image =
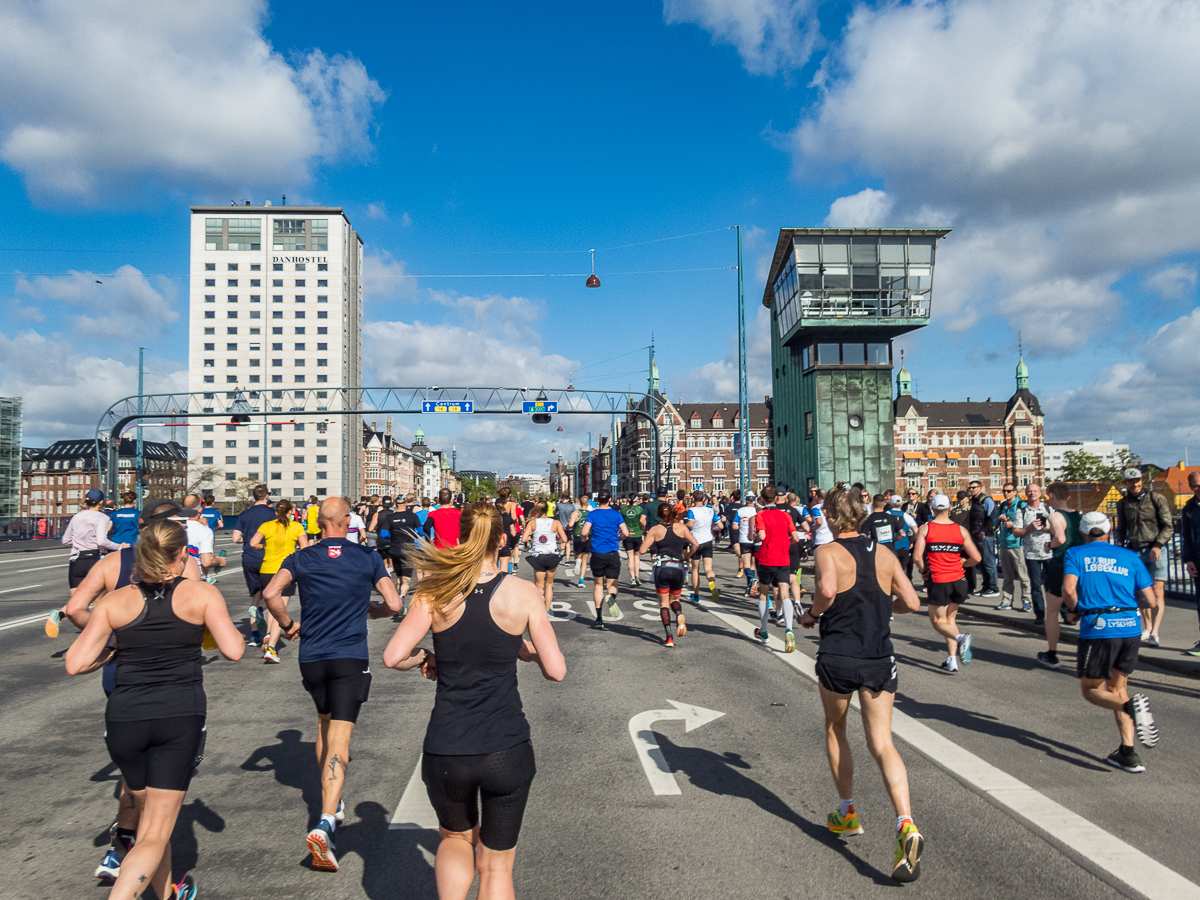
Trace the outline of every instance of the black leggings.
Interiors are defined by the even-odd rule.
[[[108,751],[131,790],[140,791],[148,787],[167,790],[186,791],[202,756],[206,734],[204,716],[183,716],[162,719],[127,722],[107,721],[105,738]]]
[[[516,847],[532,780],[537,772],[531,743],[527,741],[513,747],[488,754],[464,756],[449,756],[424,753],[422,764],[422,778],[441,827],[452,832],[468,832],[479,824],[481,844],[492,850],[505,851]],[[480,796],[482,800],[482,824],[479,807]]]

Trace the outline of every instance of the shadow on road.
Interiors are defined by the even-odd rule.
[[[362,885],[364,893],[372,900],[392,900],[397,897],[431,897],[437,894],[433,862],[440,839],[437,831],[409,829],[389,830],[389,817],[386,809],[376,801],[366,801],[355,806],[356,821],[348,820],[337,828],[335,839],[340,858],[349,853],[358,854],[363,861]]]
[[[811,839],[841,854],[861,876],[872,878],[877,884],[891,886],[895,884],[889,876],[854,854],[845,843],[830,833],[824,824],[813,822],[803,817],[784,802],[781,798],[740,771],[753,768],[737,754],[730,752],[720,754],[705,749],[678,745],[656,731],[655,736],[669,765],[673,770],[686,774],[694,786],[718,795],[740,797],[749,800],[766,812],[795,826]]]
[[[315,822],[321,814],[321,790],[315,752],[315,742],[301,741],[302,733],[294,728],[278,732],[279,743],[258,748],[241,766],[242,771],[263,772],[273,771],[276,779],[283,786],[300,790],[303,801],[308,809],[310,822]]]
[[[196,835],[196,826],[199,825],[209,832],[215,833],[223,831],[226,825],[224,818],[210,808],[199,798],[181,807],[171,839],[172,868],[175,873],[181,874],[197,867],[198,858],[198,841]]]

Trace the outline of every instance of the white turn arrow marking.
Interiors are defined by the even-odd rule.
[[[648,710],[632,717],[629,722],[629,732],[638,755],[653,792],[657,795],[680,795],[681,791],[657,742],[652,726],[656,721],[681,719],[685,721],[685,730],[689,732],[725,715],[721,712],[668,700],[674,709]]]

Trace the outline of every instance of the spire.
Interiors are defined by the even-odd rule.
[[[419,425],[418,426],[414,435],[414,445],[423,445],[425,436],[423,431]]]
[[[904,351],[901,349],[901,368],[897,375],[897,390],[899,395],[911,395],[911,377],[904,365]]]
[[[1018,390],[1028,389],[1029,385],[1029,370],[1023,359],[1023,356],[1020,356],[1016,369],[1016,384]]]

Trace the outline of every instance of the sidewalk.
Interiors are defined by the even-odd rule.
[[[35,552],[55,549],[70,550],[57,539],[46,539],[17,540],[0,542],[0,554],[20,552]]]

